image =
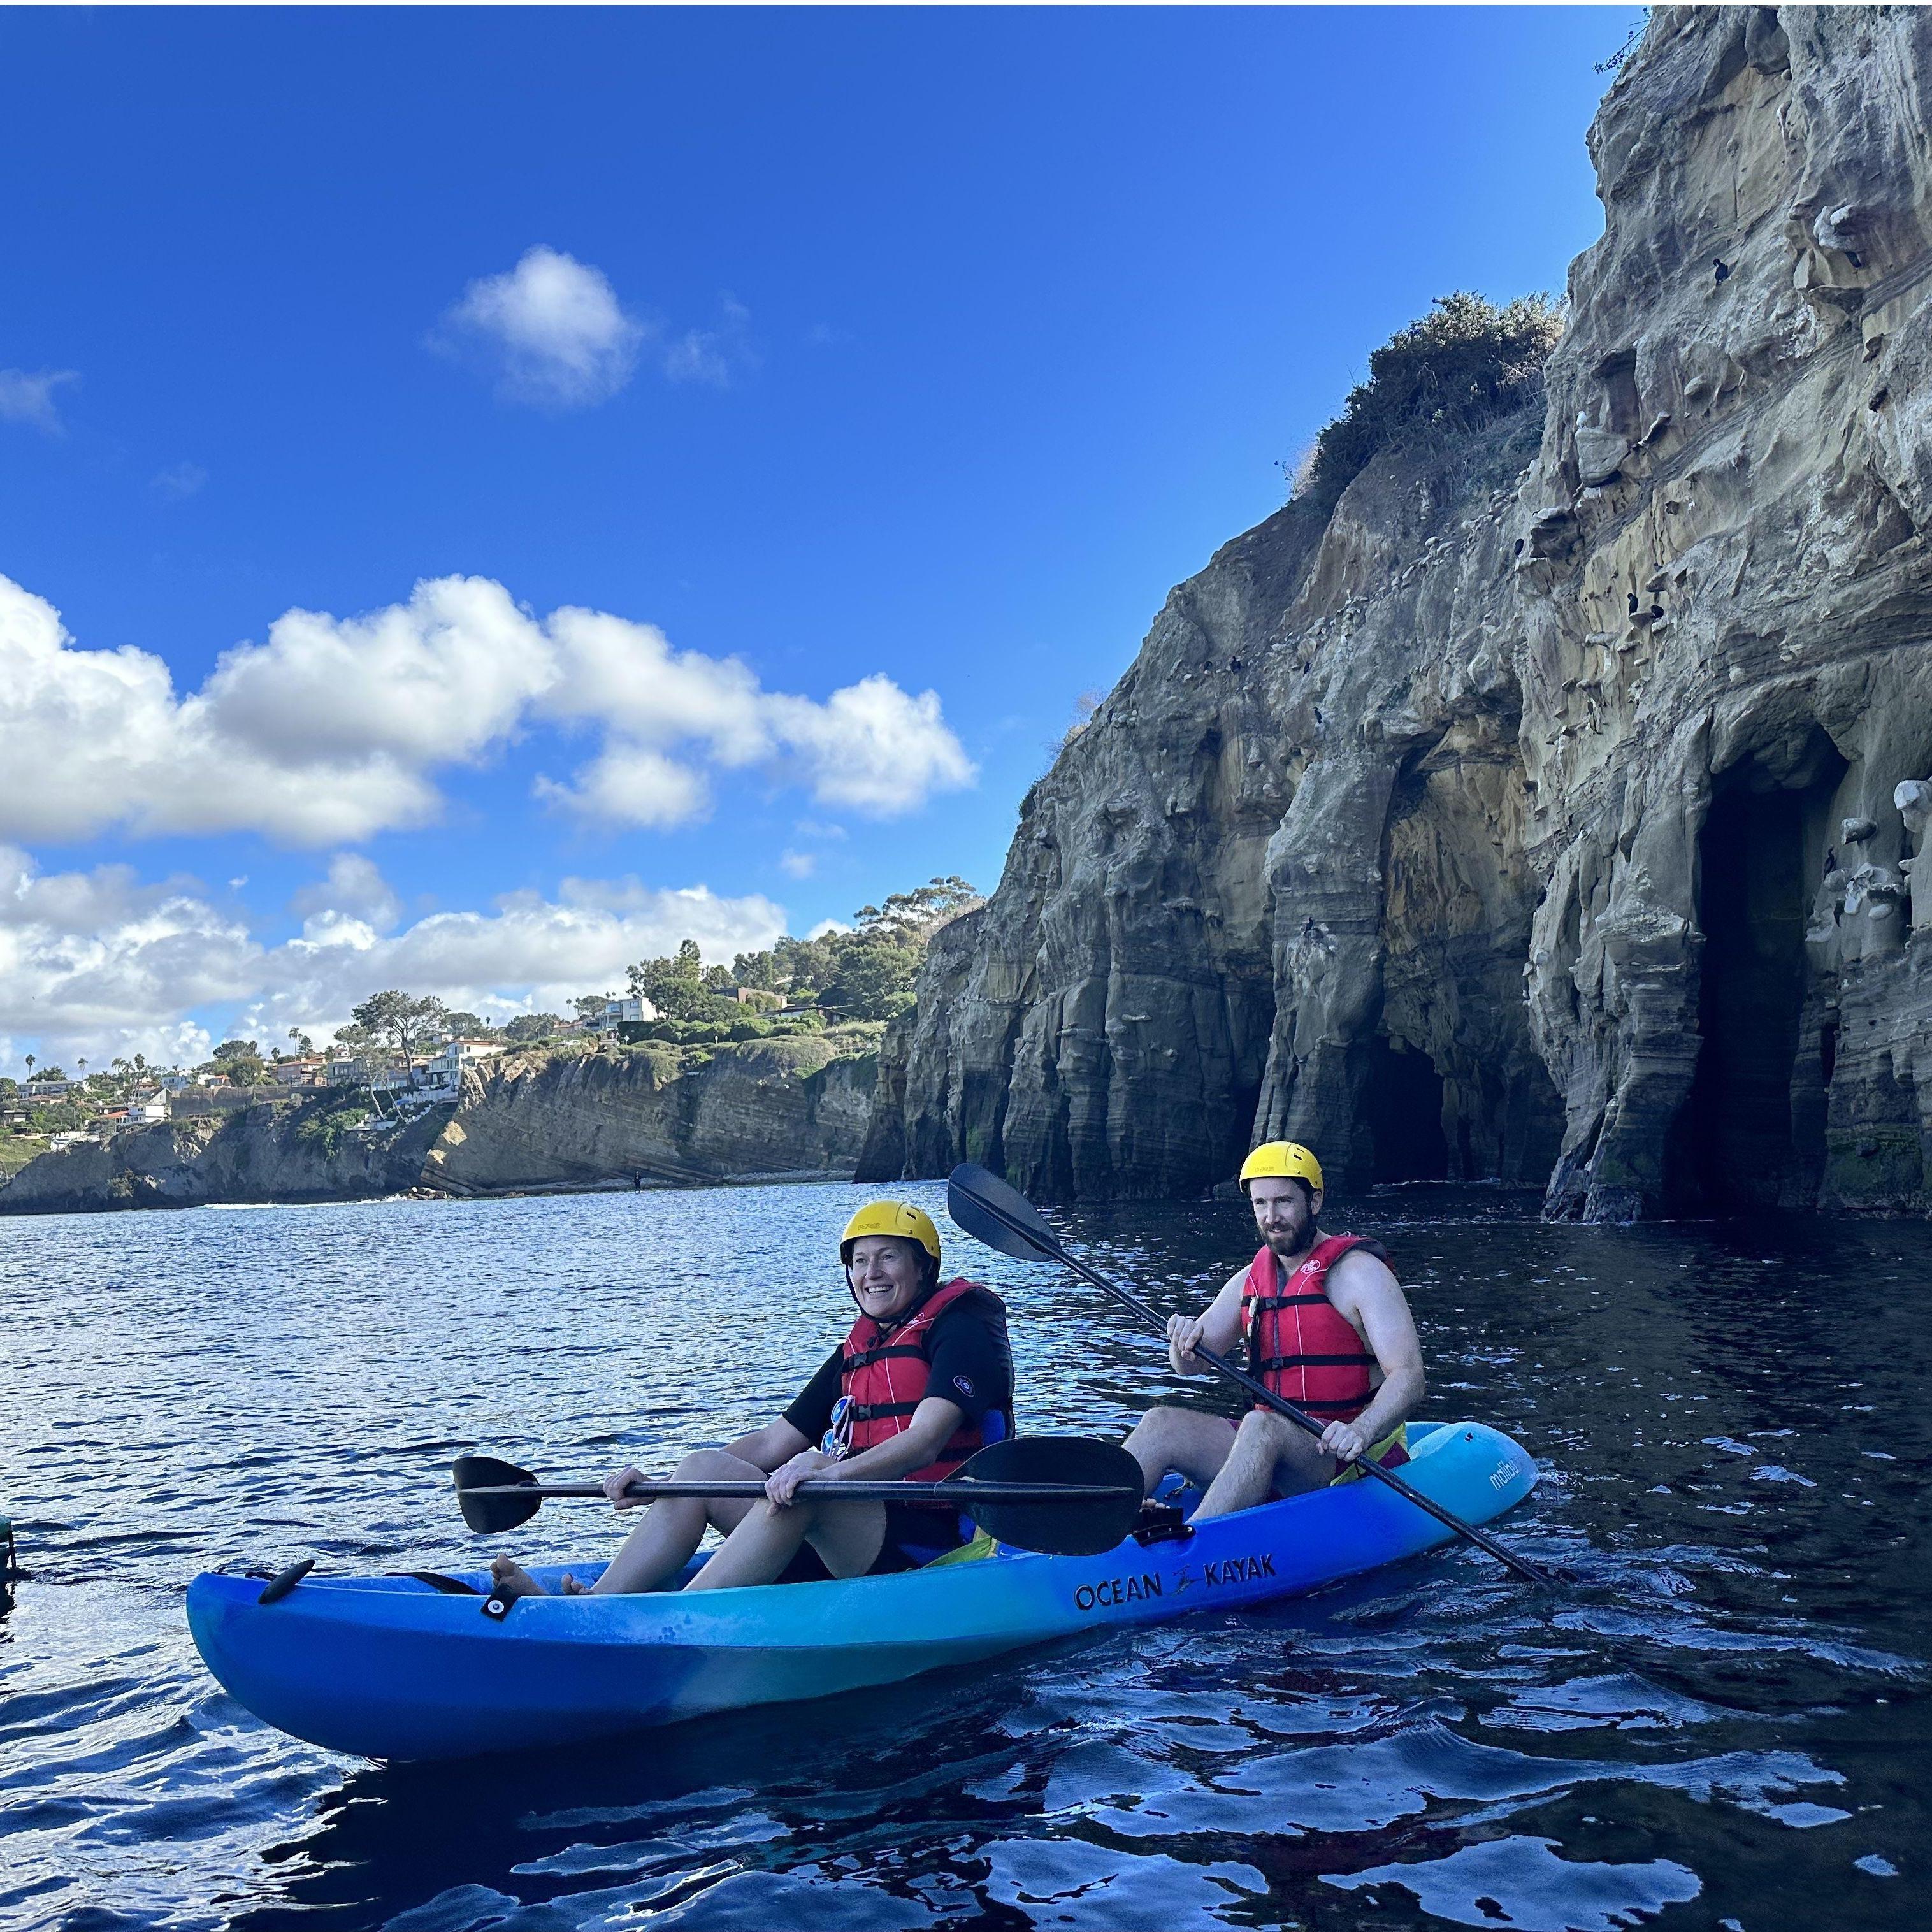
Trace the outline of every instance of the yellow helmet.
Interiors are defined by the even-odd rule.
[[[852,1246],[857,1239],[868,1235],[890,1236],[915,1241],[938,1263],[940,1257],[940,1238],[934,1223],[925,1212],[909,1203],[878,1200],[860,1208],[847,1224],[840,1242],[841,1262],[849,1267]]]
[[[1314,1154],[1304,1145],[1284,1141],[1271,1141],[1257,1146],[1249,1154],[1240,1169],[1240,1181],[1244,1194],[1249,1192],[1249,1184],[1256,1178],[1274,1178],[1300,1179],[1317,1190],[1324,1187],[1322,1171]]]

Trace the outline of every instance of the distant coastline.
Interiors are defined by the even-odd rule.
[[[464,1066],[451,1097],[374,1110],[366,1089],[292,1090],[84,1137],[38,1155],[0,1185],[0,1214],[23,1214],[375,1199],[408,1194],[462,1198],[851,1178],[863,1145],[877,1067],[878,1024],[859,1023],[812,1034],[696,1046],[609,1040],[588,1050],[511,1052]]]

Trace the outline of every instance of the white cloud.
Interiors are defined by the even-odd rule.
[[[646,327],[623,310],[608,278],[598,269],[541,244],[526,250],[512,271],[472,281],[445,318],[441,345],[466,345],[483,351],[495,369],[500,394],[512,400],[562,409],[603,402],[622,388],[630,378]]]
[[[736,370],[756,366],[758,358],[750,342],[750,310],[729,294],[721,298],[720,321],[714,328],[691,328],[665,346],[662,362],[665,376],[674,382],[696,382],[720,388],[728,386]]]
[[[781,869],[789,877],[801,880],[811,877],[816,869],[818,861],[814,855],[788,848],[781,852],[778,862]]]
[[[400,902],[374,862],[361,854],[344,853],[332,859],[326,878],[297,891],[289,902],[292,910],[309,916],[311,926],[318,920],[350,918],[374,932],[386,932],[398,923],[400,912]]]
[[[44,370],[34,373],[12,368],[0,370],[0,420],[25,424],[52,435],[63,434],[64,428],[59,417],[54,392],[61,385],[79,382],[79,373],[73,370]]]
[[[647,747],[617,742],[609,746],[568,785],[539,776],[536,795],[596,820],[608,824],[667,830],[709,816],[710,791],[703,775]]]
[[[434,914],[391,933],[377,928],[394,919],[394,897],[373,866],[350,854],[332,862],[327,878],[298,893],[297,908],[308,915],[300,936],[266,946],[239,920],[213,908],[191,880],[142,884],[128,868],[41,875],[24,853],[0,848],[0,1032],[17,1076],[24,1052],[68,1066],[83,1054],[95,1065],[140,1051],[157,1062],[206,1058],[214,1018],[220,1030],[279,1045],[292,1025],[325,1038],[368,994],[391,986],[439,994],[454,1006],[500,1016],[519,1010],[565,1010],[571,998],[620,984],[628,962],[674,951],[683,937],[695,938],[708,962],[727,963],[736,952],[767,948],[786,928],[782,909],[762,896],[724,898],[704,888],[653,889],[634,880],[565,880],[554,901],[523,893],[502,898],[494,910]]]
[[[933,690],[912,697],[883,674],[875,674],[832,693],[826,704],[776,694],[766,701],[772,730],[803,764],[815,799],[823,805],[848,807],[872,817],[892,817],[914,808],[933,792],[961,788],[973,782],[976,770],[943,719],[940,700]]]
[[[128,867],[103,867],[92,872],[41,876],[24,853],[0,847],[0,1030],[20,1051],[36,1050],[42,1061],[67,1066],[82,1055],[102,1066],[116,1054],[168,1059],[206,1046],[206,1035],[188,1016],[190,1010],[246,996],[259,951],[240,924],[208,904],[191,880],[142,885]]]
[[[167,664],[148,652],[76,649],[51,605],[0,576],[0,742],[9,746],[8,783],[0,792],[0,836],[30,840],[80,838],[118,825],[142,835],[254,830],[289,844],[342,845],[434,819],[442,806],[434,772],[482,762],[541,724],[602,726],[604,741],[570,781],[541,780],[538,793],[606,824],[667,827],[704,815],[710,797],[704,763],[728,771],[757,764],[806,788],[818,805],[882,818],[916,808],[934,792],[970,784],[976,774],[930,691],[914,697],[877,673],[819,700],[766,691],[742,662],[675,650],[655,627],[571,607],[541,620],[491,579],[452,577],[418,583],[408,601],[352,619],[292,609],[271,625],[266,640],[227,650],[199,692],[178,698]]]
[[[373,760],[407,770],[472,760],[514,730],[529,703],[555,684],[559,668],[543,628],[495,582],[480,578],[449,578],[419,583],[408,602],[350,620],[292,609],[272,625],[266,645],[244,644],[224,653],[197,700],[220,736],[286,764],[316,767]]]
[[[197,493],[208,482],[208,472],[201,465],[185,460],[163,470],[152,479],[150,486],[159,496],[178,501]]]

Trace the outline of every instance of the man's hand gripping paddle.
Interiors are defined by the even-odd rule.
[[[1006,1181],[979,1166],[966,1162],[953,1169],[948,1184],[948,1208],[952,1219],[966,1232],[1000,1252],[1018,1259],[1056,1261],[1106,1294],[1137,1317],[1150,1331],[1166,1338],[1166,1323],[1154,1309],[1104,1277],[1067,1251],[1030,1203]],[[1552,1582],[1551,1576],[1480,1529],[1463,1521],[1366,1456],[1355,1466],[1528,1580],[1544,1585]],[[1323,1433],[1322,1426],[1236,1365],[1206,1348],[1196,1346],[1193,1354],[1261,1402],[1317,1438]]]
[[[942,1481],[925,1483],[807,1478],[795,1493],[818,1502],[935,1503],[965,1514],[996,1540],[1017,1548],[1061,1556],[1098,1555],[1117,1546],[1136,1524],[1142,1504],[1142,1483],[1138,1464],[1119,1447],[1085,1437],[1018,1437],[988,1445]],[[603,1486],[589,1484],[544,1485],[530,1472],[494,1458],[466,1455],[453,1465],[458,1502],[465,1522],[473,1532],[496,1534],[532,1518],[546,1498],[603,1498]],[[642,1498],[683,1497],[764,1498],[764,1484],[750,1480],[704,1482],[648,1481],[630,1484],[627,1495]]]

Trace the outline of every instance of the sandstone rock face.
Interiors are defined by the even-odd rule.
[[[1229,545],[1168,600],[1132,668],[1028,797],[998,892],[933,944],[914,1016],[887,1039],[863,1174],[933,1173],[970,1156],[1047,1195],[1188,1193],[1226,1177],[1251,1142],[1276,1134],[1310,1142],[1343,1183],[1431,1175],[1547,1181],[1550,1212],[1600,1219],[1752,1205],[1925,1207],[1932,1138],[1932,885],[1911,890],[1932,797],[1932,16],[1916,10],[1659,9],[1590,130],[1606,231],[1571,269],[1568,328],[1546,370],[1545,404],[1458,443],[1378,458],[1324,520],[1294,504]]]
[[[74,1212],[222,1202],[298,1202],[371,1197],[420,1188],[452,1194],[772,1178],[848,1178],[865,1139],[877,1062],[809,1036],[719,1047],[700,1060],[659,1047],[558,1059],[520,1055],[484,1063],[466,1072],[458,1106],[436,1108],[400,1130],[370,1137],[328,1126],[340,1096],[158,1125],[38,1156],[0,1188],[0,1213]]]
[[[167,1122],[122,1132],[104,1144],[82,1144],[42,1155],[20,1170],[0,1192],[0,1213],[86,1212],[140,1208],[184,1208],[211,1203],[297,1202],[375,1197],[406,1190],[414,1184],[447,1108],[392,1135],[374,1138],[328,1131],[326,1118],[337,1102],[322,1101],[295,1107],[259,1107],[230,1114]]]
[[[824,1039],[806,1037],[718,1046],[700,1064],[686,1065],[673,1048],[650,1047],[554,1060],[516,1057],[484,1063],[466,1072],[460,1104],[422,1164],[422,1184],[446,1192],[466,1193],[608,1181],[702,1181],[760,1178],[850,1175],[862,1144],[877,1064],[872,1057],[840,1058]]]

